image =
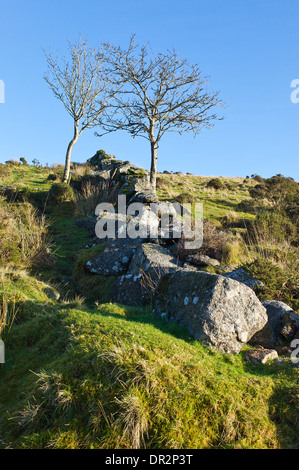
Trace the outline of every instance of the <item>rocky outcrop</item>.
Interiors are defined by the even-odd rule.
[[[201,272],[192,272],[181,270],[174,273],[165,275],[160,279],[153,302],[153,314],[166,317],[183,326],[187,327],[193,337],[210,346],[220,351],[234,354],[239,352],[244,344],[248,342],[256,332],[262,329],[267,322],[266,310],[250,288],[234,280],[217,275]]]
[[[102,179],[111,181],[113,183],[118,183],[120,187],[120,193],[132,196],[135,193],[152,193],[152,189],[149,172],[132,164],[128,161],[117,160],[115,156],[106,154],[103,150],[99,150],[93,157],[87,160],[87,162],[93,169],[90,174],[93,176],[97,176]]]
[[[138,247],[131,261],[126,274],[120,277],[115,283],[113,290],[112,301],[127,305],[137,305],[142,306],[150,303],[155,291],[160,278],[166,273],[173,272],[179,269],[180,263],[167,249],[156,244],[148,243],[141,243]]]
[[[128,162],[120,162],[100,151],[90,161],[95,173],[101,178],[109,178],[110,182],[117,181],[125,194],[130,194],[129,204],[126,214],[122,207],[119,213],[115,213],[113,205],[105,211],[99,205],[96,213],[97,219],[82,219],[77,221],[77,225],[87,230],[91,235],[93,230],[101,242],[105,242],[105,247],[101,253],[86,262],[85,267],[92,275],[112,276],[111,300],[124,305],[143,306],[153,302],[155,315],[160,315],[188,328],[193,337],[218,350],[235,354],[258,332],[264,328],[268,320],[266,310],[260,302],[252,289],[263,286],[258,280],[250,277],[245,270],[241,268],[219,275],[213,275],[200,270],[207,266],[214,266],[216,270],[220,269],[219,261],[194,250],[185,258],[183,267],[176,252],[171,249],[179,240],[188,240],[188,234],[179,232],[181,228],[180,209],[168,201],[159,202],[156,195],[147,184],[149,175],[138,177],[138,185],[135,178],[137,169]],[[280,334],[290,337],[294,332],[287,323]],[[108,226],[113,228],[113,236],[99,236],[98,232],[103,233]],[[125,188],[133,182],[128,193]],[[133,203],[143,203],[141,207]]]
[[[294,339],[299,329],[299,315],[294,312],[288,305],[282,302],[273,300],[261,302],[266,309],[268,320],[264,328],[255,334],[251,339],[250,344],[253,345],[259,345],[265,348],[273,348],[277,349],[281,348],[286,341],[289,343]]]

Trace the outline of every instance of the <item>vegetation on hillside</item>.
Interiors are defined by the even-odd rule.
[[[62,167],[47,168],[9,163],[0,166],[1,254],[0,262],[1,306],[17,316],[6,338],[6,364],[0,366],[0,448],[267,448],[298,448],[298,380],[299,370],[288,363],[257,366],[246,363],[242,353],[236,356],[218,353],[192,340],[186,330],[153,317],[149,308],[131,308],[109,303],[109,281],[85,272],[84,261],[103,250],[103,245],[95,243],[86,232],[74,224],[76,218],[88,215],[95,194],[91,187],[86,192],[89,171],[85,165],[73,166],[72,190],[60,183]],[[204,203],[206,240],[202,249],[208,254],[218,256],[224,264],[243,265],[250,273],[264,282],[266,289],[258,294],[262,298],[283,300],[298,311],[298,183],[281,176],[260,182],[253,178],[219,178],[223,185],[218,189],[208,184],[212,178],[189,175],[160,174],[157,181],[159,199],[175,199],[185,193],[192,195],[192,200]],[[103,188],[100,198],[108,195]],[[180,203],[189,202],[181,196]]]

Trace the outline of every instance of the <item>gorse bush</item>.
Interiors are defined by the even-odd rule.
[[[54,183],[51,187],[48,197],[47,206],[47,210],[58,216],[73,215],[75,212],[75,204],[74,199],[75,197],[73,188],[66,183],[59,182],[61,183]]]
[[[278,175],[271,178],[267,179],[261,184],[249,189],[250,195],[255,199],[265,200],[271,204],[272,210],[278,210],[284,212],[290,217],[291,221],[298,226],[299,214],[299,183],[290,178],[288,178]]]

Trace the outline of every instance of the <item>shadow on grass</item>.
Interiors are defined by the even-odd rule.
[[[268,365],[256,365],[244,361],[244,371],[261,378],[272,378],[275,382],[272,394],[268,402],[269,410],[269,417],[276,427],[278,437],[282,448],[299,448],[299,371],[290,362],[283,365],[275,363]]]
[[[198,342],[190,334],[187,328],[183,327],[172,321],[167,321],[163,320],[159,317],[154,316],[151,312],[151,308],[148,306],[144,307],[132,307],[120,306],[126,310],[126,314],[124,315],[109,311],[105,309],[103,311],[95,310],[95,313],[100,314],[104,316],[109,316],[117,319],[126,320],[130,322],[145,324],[150,325],[163,332],[164,333],[171,335],[178,339],[184,340],[190,344]],[[144,312],[140,313],[143,308]],[[136,312],[134,314],[134,309],[135,308]]]

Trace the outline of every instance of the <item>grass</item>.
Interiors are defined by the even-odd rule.
[[[224,190],[217,190],[207,187],[208,182],[213,178],[189,175],[159,174],[157,185],[157,194],[161,200],[165,200],[174,199],[182,193],[189,193],[199,202],[203,202],[204,217],[214,220],[218,220],[226,215],[231,211],[236,211],[239,203],[246,201],[250,199],[249,189],[258,183],[251,179],[245,180],[242,178],[220,178],[228,187]],[[254,219],[254,215],[248,212],[243,212],[238,210],[239,219]]]
[[[249,366],[240,355],[234,357],[209,350],[190,338],[185,330],[158,320],[140,309],[104,304],[95,309],[58,307],[53,311],[44,308],[43,314],[15,327],[7,344],[7,363],[0,371],[0,425],[1,447],[28,448],[230,448],[272,448],[297,446],[298,418],[296,411],[298,404],[298,370],[288,366],[271,365],[266,367]]]
[[[48,176],[53,170],[50,168],[41,168],[30,165],[6,165],[10,169],[9,174],[2,177],[0,171],[0,184],[13,186],[19,189],[26,188],[33,190],[38,188],[39,191],[44,190],[49,190],[51,186],[51,182],[47,180]]]

